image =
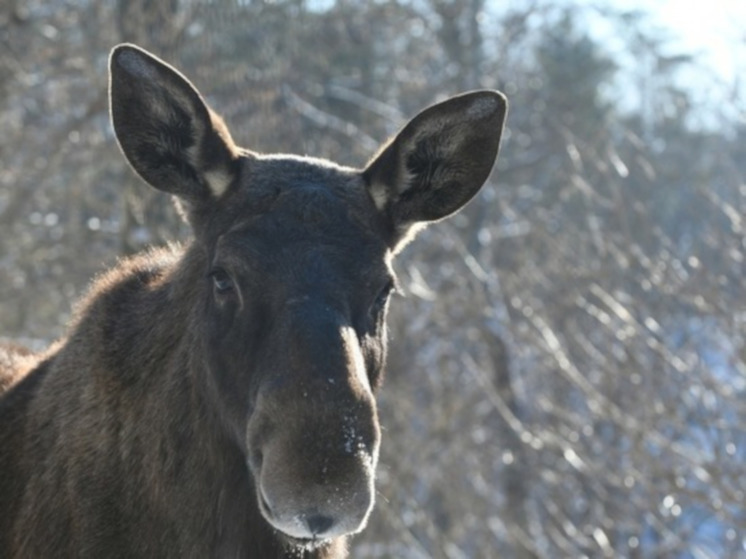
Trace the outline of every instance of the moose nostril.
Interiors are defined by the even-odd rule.
[[[263,494],[259,497],[261,498],[261,503],[267,516],[271,517],[274,515],[273,514],[272,510]]]
[[[319,514],[306,516],[306,523],[311,533],[315,536],[321,536],[331,528],[334,523],[334,519],[331,517]]]

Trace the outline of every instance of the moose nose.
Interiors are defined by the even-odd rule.
[[[316,537],[322,536],[334,525],[335,521],[332,517],[320,514],[312,514],[314,515],[309,515],[304,519],[310,532]]]

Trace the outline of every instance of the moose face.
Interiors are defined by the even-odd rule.
[[[235,209],[231,220],[217,214],[219,234],[208,250],[210,269],[205,278],[207,297],[203,319],[205,348],[212,377],[221,391],[217,401],[235,411],[232,424],[242,429],[234,435],[243,439],[261,513],[278,531],[307,544],[361,530],[373,505],[373,482],[380,438],[373,392],[380,380],[385,350],[385,311],[395,281],[388,265],[390,251],[383,239],[379,217],[371,205],[359,175],[348,170],[294,158],[253,159],[245,161],[250,179],[227,195],[226,203]]]
[[[389,296],[396,286],[390,260],[418,227],[454,213],[474,196],[488,176],[497,152],[507,105],[498,92],[479,91],[453,98],[419,113],[363,170],[341,167],[327,161],[284,155],[264,156],[236,147],[222,121],[209,109],[193,86],[172,67],[133,45],[121,45],[113,50],[110,60],[112,121],[122,150],[136,172],[152,186],[176,196],[194,230],[199,273],[192,280],[200,297],[194,304],[204,378],[229,437],[244,454],[253,483],[254,498],[263,518],[290,543],[310,548],[363,529],[374,502],[374,480],[380,437],[374,394],[381,382],[386,350],[385,317]]]

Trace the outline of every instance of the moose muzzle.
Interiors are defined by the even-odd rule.
[[[375,403],[368,380],[361,348],[354,330],[335,312],[326,307],[307,303],[291,309],[277,327],[279,338],[287,342],[283,354],[274,353],[274,369],[266,372],[248,428],[247,439],[250,466],[254,477],[259,507],[265,519],[277,530],[297,540],[316,542],[362,531],[374,503],[374,483],[380,438],[380,431]]]

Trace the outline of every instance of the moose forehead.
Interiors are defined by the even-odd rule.
[[[216,215],[216,240],[213,259],[230,259],[235,266],[245,266],[247,260],[258,260],[266,269],[276,265],[287,266],[289,262],[307,265],[323,260],[326,264],[336,263],[350,272],[366,274],[382,268],[386,270],[387,250],[385,226],[357,171],[321,160],[291,156],[253,156],[243,161],[238,183],[226,195],[225,206],[231,208],[227,215]]]

